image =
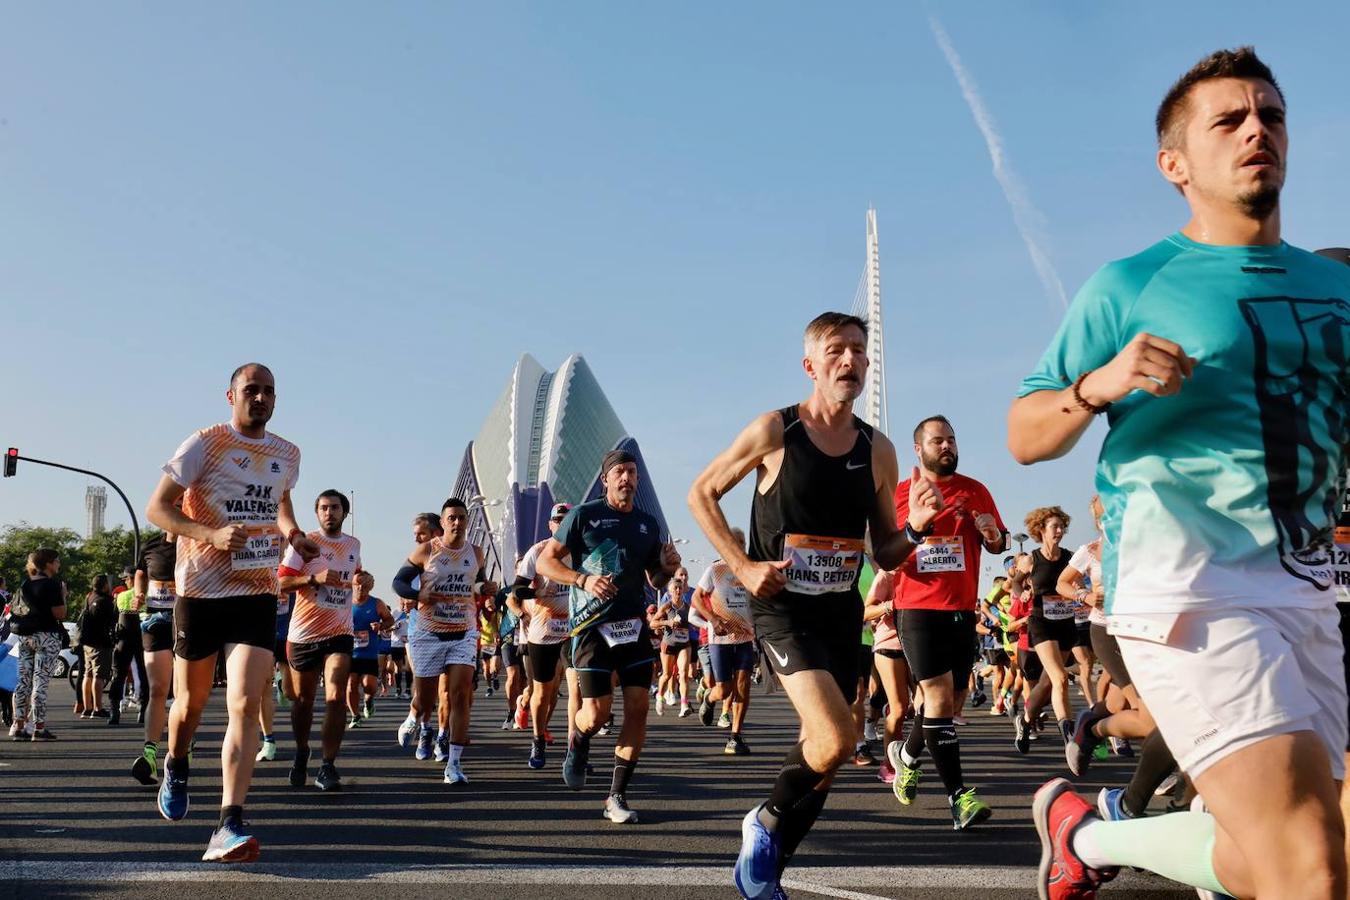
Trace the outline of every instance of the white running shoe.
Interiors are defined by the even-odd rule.
[[[456,763],[450,762],[446,765],[444,772],[444,783],[450,785],[467,784],[469,781],[468,777],[463,771],[460,765]]]
[[[397,730],[397,741],[402,748],[406,749],[412,746],[414,737],[417,731],[418,724],[414,716],[410,714],[400,725]]]
[[[275,741],[265,740],[261,742],[261,746],[255,758],[255,762],[272,761],[276,759],[276,745]]]

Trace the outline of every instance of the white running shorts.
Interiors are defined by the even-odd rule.
[[[477,661],[477,635],[471,632],[458,640],[442,640],[428,633],[414,632],[409,635],[407,647],[408,657],[415,677],[438,677],[447,666],[456,665],[475,666]]]

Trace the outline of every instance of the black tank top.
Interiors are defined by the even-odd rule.
[[[756,490],[753,496],[748,544],[751,560],[763,561],[784,559],[784,537],[788,534],[862,540],[875,502],[876,489],[872,469],[872,427],[854,416],[854,424],[860,433],[849,453],[836,457],[825,454],[811,441],[796,404],[778,411],[783,421],[784,456],[776,480],[766,493]],[[849,582],[838,587],[838,591],[857,591],[857,571]]]
[[[1033,614],[1043,615],[1043,598],[1047,595],[1056,596],[1058,580],[1069,564],[1070,554],[1061,546],[1058,560],[1050,560],[1045,557],[1042,549],[1038,548],[1032,552],[1033,564],[1030,578],[1033,597]]]

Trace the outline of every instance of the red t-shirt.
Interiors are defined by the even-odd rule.
[[[986,513],[993,516],[999,529],[1004,530],[1005,526],[989,492],[980,482],[957,473],[938,486],[942,494],[944,507],[934,521],[930,537],[912,553],[898,571],[893,604],[898,609],[927,609],[957,611],[972,611],[976,608],[983,539],[975,525],[975,516]],[[898,526],[903,529],[908,518],[910,480],[906,479],[897,488],[895,499]]]
[[[1029,593],[1020,598],[1014,599],[1009,610],[1010,621],[1029,616],[1033,609],[1033,599]],[[1020,650],[1030,650],[1029,631],[1025,624],[1018,633],[1017,644]]]

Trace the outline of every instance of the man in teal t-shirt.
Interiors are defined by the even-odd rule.
[[[1281,241],[1279,201],[1288,149],[1283,94],[1251,47],[1211,54],[1177,82],[1158,109],[1158,167],[1191,207],[1187,226],[1133,257],[1108,264],[1083,286],[1035,371],[1022,382],[1009,417],[1009,449],[1024,464],[1068,453],[1096,414],[1106,412],[1110,428],[1100,453],[1095,484],[1105,507],[1103,566],[1110,631],[1169,748],[1215,815],[1192,813],[1135,821],[1100,821],[1066,781],[1058,778],[1038,790],[1033,811],[1050,865],[1041,867],[1042,896],[1088,897],[1123,864],[1147,868],[1204,890],[1241,896],[1285,894],[1295,878],[1299,897],[1346,897],[1346,863],[1335,782],[1345,774],[1347,700],[1330,556],[1335,487],[1350,434],[1350,269]],[[1089,710],[1076,729],[1091,727]]]

